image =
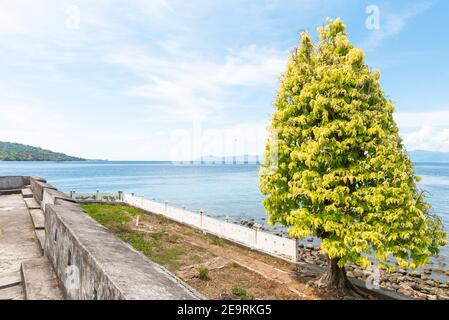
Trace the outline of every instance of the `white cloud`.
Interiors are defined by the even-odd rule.
[[[400,129],[400,134],[408,151],[417,150],[423,150],[434,151],[449,152],[449,111],[436,111],[434,112],[399,112],[394,114],[394,117]]]
[[[380,11],[381,21],[380,29],[376,29],[370,30],[370,36],[366,39],[362,45],[366,50],[373,50],[380,46],[383,41],[396,35],[399,34],[411,19],[427,10],[431,7],[431,2],[425,2],[423,3],[416,3],[407,8],[405,11],[398,13],[390,13],[383,10]]]
[[[112,54],[107,57],[107,62],[127,68],[138,77],[144,79],[146,83],[128,88],[127,93],[132,96],[147,98],[155,109],[165,114],[178,116],[186,120],[199,120],[204,119],[230,103],[226,97],[230,95],[229,88],[239,86],[245,87],[254,86],[274,85],[285,66],[287,55],[273,49],[259,48],[255,45],[231,50],[222,62],[207,59],[185,49],[174,52],[171,45],[166,56],[159,57],[137,52],[127,52]],[[176,46],[181,46],[177,42]]]
[[[418,130],[407,134],[402,135],[403,140],[406,147],[408,151],[417,150],[425,150],[432,151],[449,152],[449,128],[445,128],[439,129],[429,126],[424,126]]]
[[[60,147],[59,151],[66,149],[67,143],[59,140],[64,132],[70,127],[64,118],[48,109],[32,103],[23,103],[21,104],[15,103],[13,104],[0,104],[0,141],[4,141],[15,142],[50,148],[55,146]]]
[[[399,112],[394,114],[395,119],[398,124],[400,128],[414,128],[426,126],[439,127],[444,126],[449,127],[449,111],[437,111],[433,112]]]

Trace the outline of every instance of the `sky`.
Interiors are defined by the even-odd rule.
[[[382,88],[395,105],[395,118],[399,125],[401,135],[408,150],[449,151],[449,39],[446,28],[449,15],[449,2],[445,0],[370,1],[352,0],[134,0],[121,1],[115,0],[0,0],[0,141],[18,142],[91,159],[128,160],[174,160],[195,159],[203,155],[257,154],[263,151],[266,127],[269,123],[280,76],[285,69],[289,52],[297,44],[301,30],[308,30],[316,40],[316,28],[324,23],[327,17],[334,18],[340,17],[346,25],[351,42],[365,50],[367,62],[371,69],[380,69]]]

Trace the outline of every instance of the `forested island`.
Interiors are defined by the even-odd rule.
[[[5,142],[0,142],[0,161],[85,161],[85,159],[66,155],[66,154],[54,152],[37,147],[30,146],[17,143]]]

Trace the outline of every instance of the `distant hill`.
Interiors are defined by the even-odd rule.
[[[58,153],[47,150],[40,148],[16,143],[4,142],[0,142],[0,161],[84,161],[85,159],[80,158],[76,157],[68,156],[62,153]]]
[[[449,164],[449,152],[438,152],[419,150],[414,150],[416,151],[412,151],[408,152],[408,153],[411,158],[413,162],[448,162]]]

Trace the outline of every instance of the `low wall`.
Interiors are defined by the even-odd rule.
[[[30,183],[30,177],[18,176],[1,176],[0,179],[0,190],[16,190],[21,189],[26,185]]]
[[[201,296],[162,267],[151,261],[143,255],[116,237],[107,229],[88,216],[78,205],[57,198],[54,204],[47,204],[45,212],[45,228],[46,232],[45,251],[63,285],[63,289],[68,299],[137,299],[166,300],[179,299],[184,300],[201,299]]]
[[[37,178],[31,177],[30,180],[31,189],[33,193],[34,197],[39,204],[42,202],[44,194],[44,190],[55,190],[57,189],[53,186],[49,184],[44,180],[40,180]]]
[[[122,197],[122,193],[101,193],[98,191],[94,193],[76,193],[75,191],[71,191],[70,194],[71,198],[75,199],[80,202],[85,203],[93,202],[91,203],[100,202],[120,202]]]
[[[242,245],[262,252],[271,255],[294,262],[298,262],[298,249],[296,240],[277,236],[260,230],[254,229],[231,223],[210,217],[178,208],[176,208],[140,197],[127,194],[122,194],[119,199],[125,203],[143,210],[164,216],[170,219],[207,232],[217,236]]]
[[[68,202],[77,203],[77,201],[73,199],[69,196],[64,193],[54,189],[44,188],[42,192],[42,199],[40,204],[43,211],[45,211],[46,205],[51,204],[56,204],[57,199],[58,200],[64,200]]]
[[[43,179],[38,177],[0,177],[0,187],[5,190],[20,189],[30,184],[35,200],[39,202],[45,217],[45,238],[44,251],[57,275],[66,299],[107,299],[170,300],[174,299],[185,300],[193,300],[204,299],[201,295],[161,266],[153,262],[114,235],[107,229],[86,214],[74,199],[57,190]]]

